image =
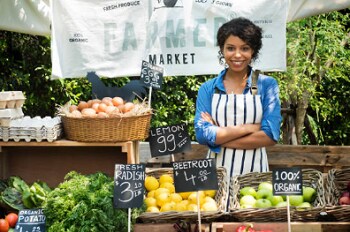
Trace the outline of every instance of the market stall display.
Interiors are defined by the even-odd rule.
[[[148,137],[148,132],[152,115],[152,110],[146,102],[126,102],[119,97],[107,98],[90,100],[86,102],[81,100],[78,105],[67,104],[59,108],[58,112],[62,119],[64,129],[66,138],[70,140],[89,142],[109,142],[132,141],[144,139]]]
[[[350,167],[345,169],[331,169],[327,174],[325,179],[326,193],[326,210],[327,214],[332,215],[336,221],[350,221]]]
[[[272,188],[272,171],[268,172],[262,173],[255,172],[233,177],[230,186],[230,214],[236,221],[247,221],[266,222],[271,221],[271,217],[276,221],[287,221],[287,208],[285,200],[273,199],[272,189],[270,190],[266,190],[268,188]],[[316,221],[320,212],[324,211],[325,203],[323,177],[321,172],[313,169],[302,169],[303,187],[310,187],[316,191],[316,196],[312,198],[309,203],[306,199],[305,195],[296,197],[294,196],[290,196],[291,211],[291,221]],[[251,187],[255,193],[249,193],[249,190],[245,187]],[[243,199],[244,195],[249,195],[248,199]],[[263,199],[260,204],[257,204],[258,199]],[[261,185],[270,186],[268,187],[263,187]],[[261,191],[262,187],[266,189]],[[303,194],[307,194],[306,190]],[[302,204],[307,202],[310,204]],[[251,204],[248,202],[254,202]]]
[[[139,218],[142,222],[150,222],[155,223],[175,222],[179,220],[183,220],[196,221],[198,216],[197,212],[198,208],[188,208],[182,209],[174,207],[173,209],[169,211],[149,212],[145,212],[140,215]],[[212,221],[221,216],[224,212],[226,206],[227,198],[227,191],[226,170],[223,168],[217,168],[217,175],[219,187],[213,199],[215,200],[218,209],[205,211],[202,208],[201,212],[201,218],[206,221]],[[166,174],[173,176],[173,168],[147,168],[146,171],[146,176],[152,176],[158,179],[163,175]],[[149,193],[150,192],[146,192],[145,199]]]

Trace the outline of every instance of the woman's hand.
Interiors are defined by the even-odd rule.
[[[214,121],[209,113],[205,112],[201,112],[201,116],[202,120],[210,123],[214,125],[216,125],[215,121]]]

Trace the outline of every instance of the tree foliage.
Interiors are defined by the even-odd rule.
[[[349,15],[347,10],[312,17],[289,23],[287,29],[287,47],[288,51],[287,72],[269,73],[279,81],[283,106],[295,110],[295,117],[284,117],[284,125],[289,126],[288,132],[292,131],[291,127],[295,126],[297,144],[305,144],[350,145],[350,140],[349,136],[350,126],[349,110],[346,103],[350,96],[349,64]],[[76,103],[80,100],[92,99],[91,83],[85,78],[50,80],[51,68],[50,38],[38,36],[34,36],[0,30],[0,87],[2,91],[20,90],[24,92],[27,98],[23,109],[25,114],[31,116],[54,116],[57,105],[62,105],[69,101]],[[151,121],[152,127],[162,126],[180,123],[187,123],[192,140],[195,140],[193,124],[197,91],[201,84],[213,76],[168,76],[163,79],[163,88],[152,92],[152,108],[156,111]],[[126,77],[113,79],[103,79],[104,84],[119,86],[124,85],[130,78]],[[291,135],[283,131],[281,143],[291,143]]]
[[[316,140],[311,143],[322,144],[349,144],[349,138],[346,138],[349,133],[349,120],[344,118],[348,110],[344,107],[350,90],[349,79],[349,41],[350,37],[349,30],[349,13],[340,11],[316,16],[289,23],[287,30],[288,62],[287,72],[277,74],[281,91],[281,98],[285,106],[292,106],[295,110],[295,124],[297,144],[310,143],[310,137]],[[306,131],[304,127],[305,118],[310,125]],[[285,143],[291,138],[287,138],[284,141]]]

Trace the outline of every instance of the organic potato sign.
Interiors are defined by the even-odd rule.
[[[178,162],[172,162],[174,176],[174,180],[176,192],[186,192],[204,190],[218,190],[218,185],[216,168],[215,159],[201,159],[199,160],[193,160]]]
[[[24,210],[19,210],[17,223],[15,227],[15,232],[45,232],[46,230],[46,218],[43,212],[43,209],[22,209]]]
[[[114,187],[114,198],[113,200],[115,208],[134,208],[141,207],[143,203],[144,191],[145,169],[145,164],[115,164]]]
[[[301,168],[297,167],[292,167],[290,168],[278,168],[273,170],[272,173],[273,195],[302,195],[303,193],[302,172]]]
[[[152,157],[165,155],[188,151],[191,149],[191,141],[188,132],[187,126],[184,124],[177,124],[173,125],[155,128],[151,128],[149,136],[149,141],[151,152]]]

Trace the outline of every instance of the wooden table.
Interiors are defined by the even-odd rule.
[[[63,177],[70,171],[77,171],[85,174],[99,171],[104,172],[112,176],[114,175],[114,165],[117,163],[139,163],[139,141],[113,142],[79,142],[67,140],[58,140],[53,142],[26,142],[22,141],[18,142],[0,142],[0,178],[6,178],[13,175],[17,175],[21,177],[26,181],[31,182],[38,180],[46,181],[49,185],[54,186],[63,181]]]

